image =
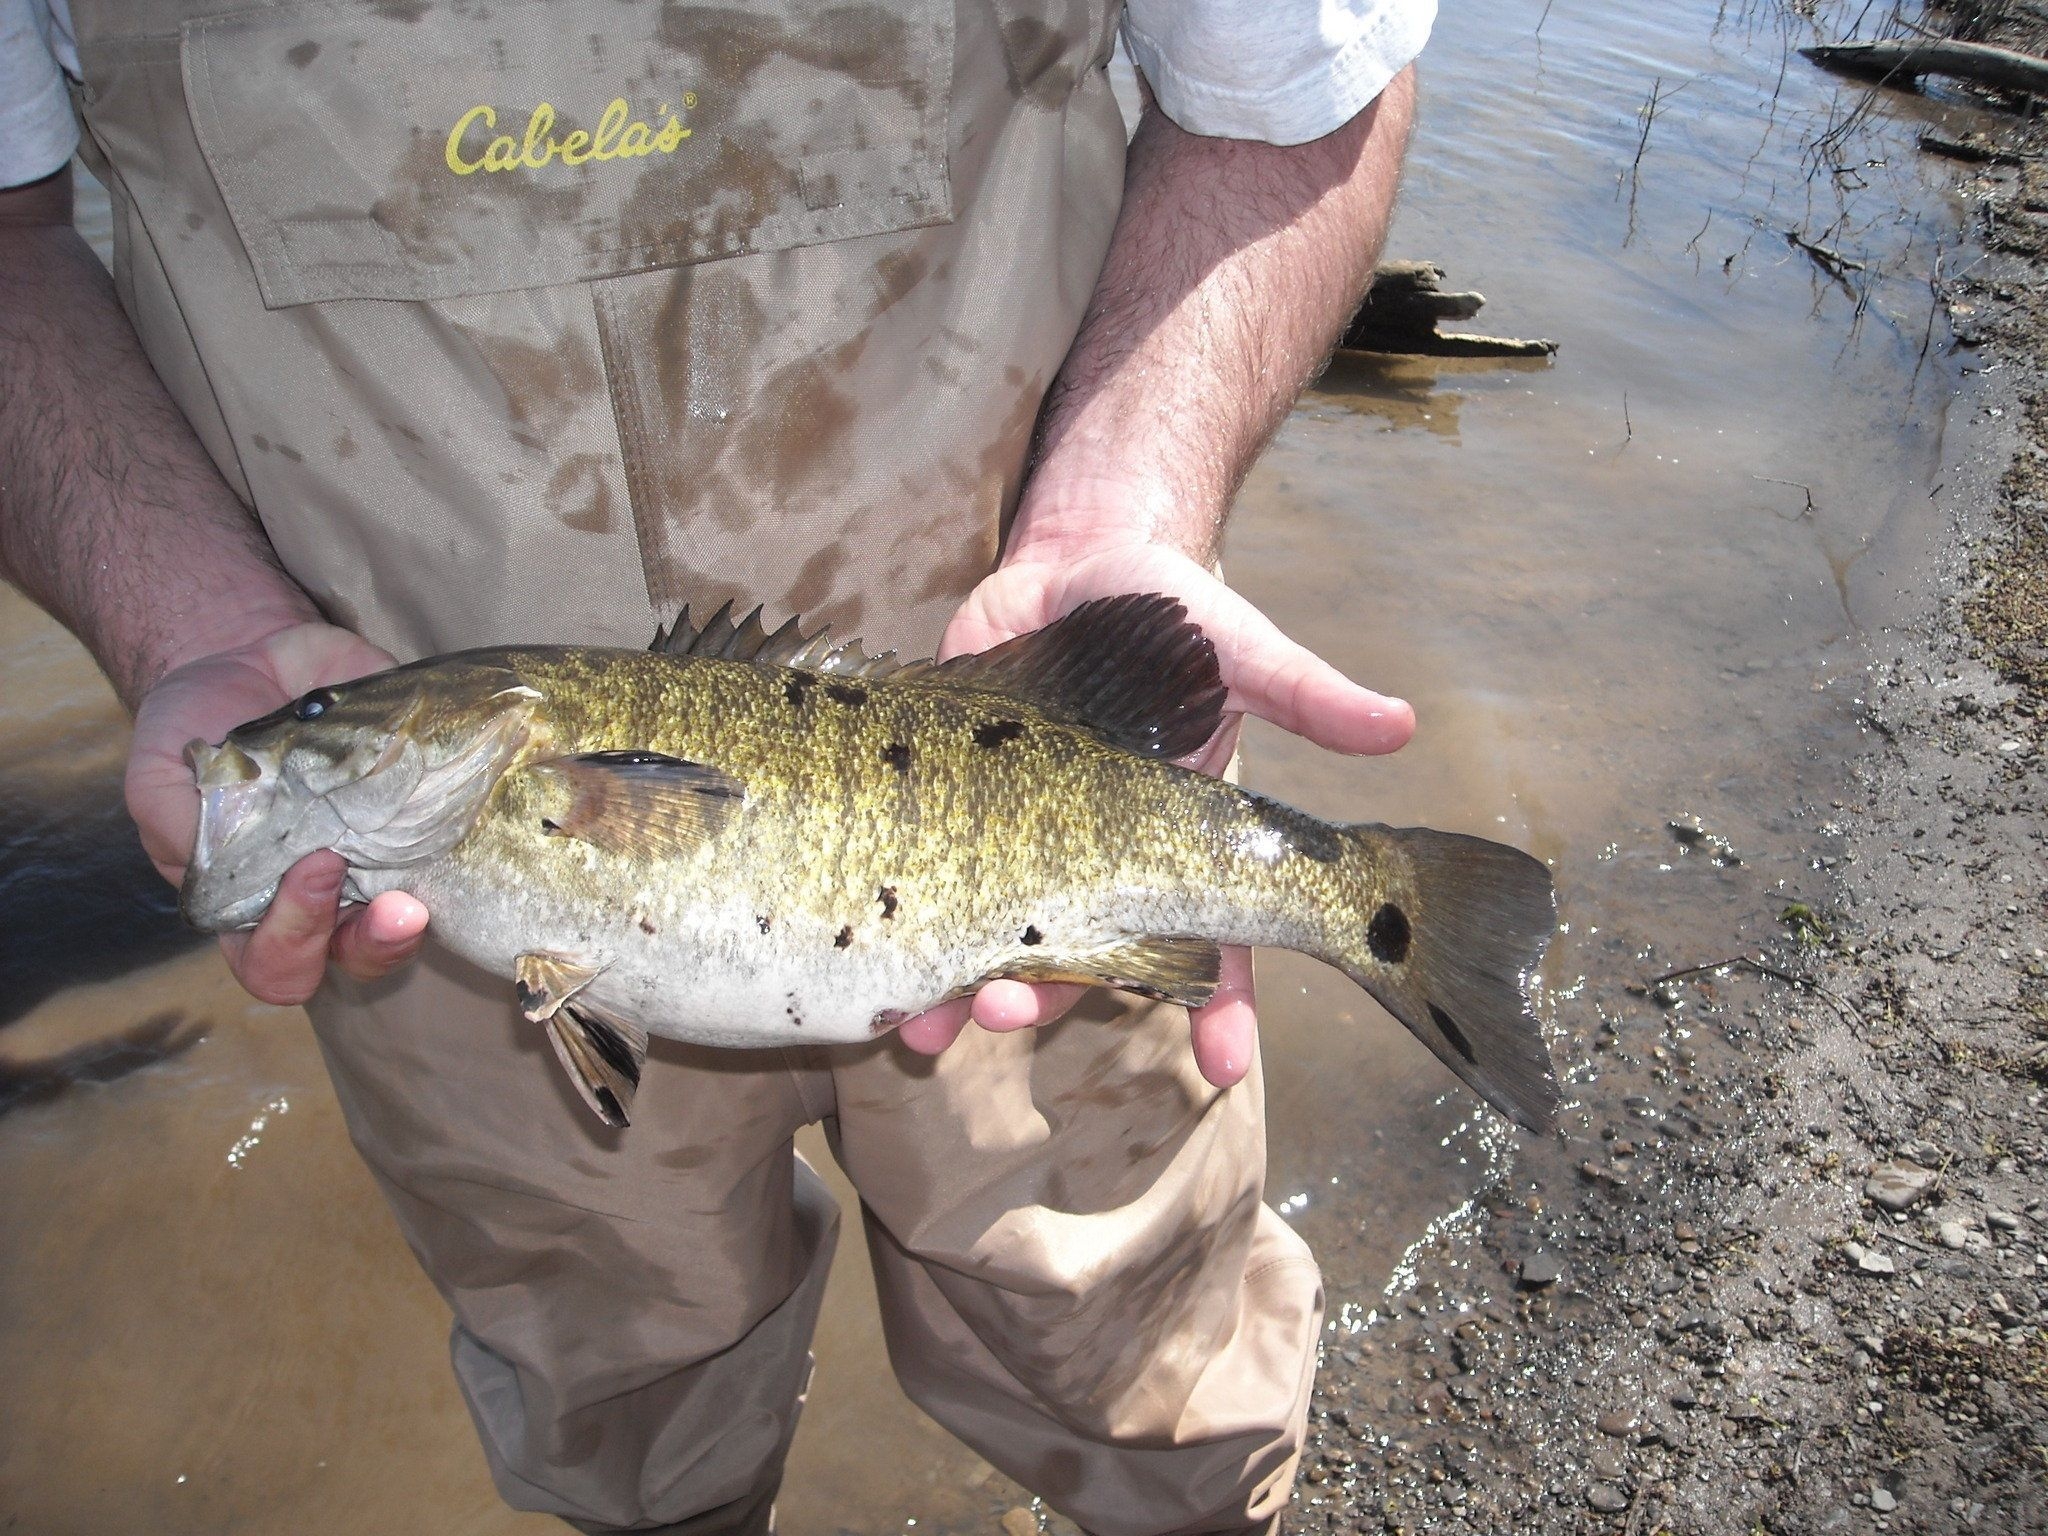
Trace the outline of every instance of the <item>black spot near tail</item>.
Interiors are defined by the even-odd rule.
[[[758,915],[756,920],[759,931],[764,935],[770,933],[772,926],[772,918],[768,915]]]
[[[786,700],[794,707],[801,708],[806,703],[810,689],[815,686],[816,679],[813,675],[803,672],[794,672],[786,680],[784,690]]]
[[[879,887],[877,899],[882,908],[882,916],[886,921],[894,918],[899,904],[896,888],[892,886]]]
[[[973,739],[978,746],[992,750],[1018,738],[1024,733],[1025,728],[1022,722],[1010,718],[985,723],[974,728]]]
[[[911,757],[911,750],[907,744],[892,742],[885,745],[882,751],[883,758],[892,768],[899,772],[907,772]]]
[[[1021,942],[1027,946],[1037,946],[1043,942],[1043,933],[1034,925],[1028,925],[1024,930],[1021,936]]]
[[[1428,1002],[1427,1007],[1430,1017],[1453,1047],[1467,1063],[1476,1062],[1476,1055],[1470,1042],[1452,1017],[1434,1002]]]
[[[868,701],[868,693],[866,689],[854,684],[833,683],[827,685],[826,692],[835,701],[850,707],[860,707]]]
[[[853,940],[853,929],[849,924],[841,928],[835,936],[834,942],[835,948],[844,949],[850,946]]]
[[[1384,964],[1397,964],[1406,960],[1412,943],[1412,929],[1405,913],[1396,904],[1384,903],[1375,911],[1369,923],[1367,933],[1368,947],[1374,959]]]
[[[656,926],[647,916],[643,915],[638,918],[638,925],[643,933],[652,936],[659,932]]]

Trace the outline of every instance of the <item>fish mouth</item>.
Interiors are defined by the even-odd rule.
[[[251,881],[246,859],[229,856],[239,832],[267,813],[276,798],[276,783],[256,760],[232,741],[217,747],[195,739],[185,750],[200,792],[199,826],[180,892],[180,913],[189,925],[203,932],[223,933],[255,927],[276,893],[283,870]]]

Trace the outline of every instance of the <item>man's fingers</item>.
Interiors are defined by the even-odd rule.
[[[896,1031],[905,1045],[921,1054],[937,1055],[953,1043],[969,1020],[972,998],[961,998],[944,1003],[904,1021]]]
[[[973,997],[971,1018],[985,1029],[1000,1032],[1042,1026],[1059,1018],[1076,1005],[1087,989],[1079,984],[1036,984],[1000,978],[985,984]]]
[[[277,894],[254,931],[224,936],[221,943],[230,966],[245,989],[262,1001],[280,1005],[302,1004],[317,990],[327,962],[329,943],[335,929],[346,865],[341,856],[328,850],[302,857],[284,876]]]
[[[1263,719],[1330,750],[1356,755],[1395,752],[1413,736],[1414,710],[1405,700],[1382,694],[1353,682],[1335,667],[1286,636],[1254,606],[1217,582],[1204,590],[1201,611],[1191,614],[1214,639],[1230,696],[1228,707]]]
[[[336,967],[361,981],[375,981],[414,956],[423,945],[428,924],[428,909],[414,897],[402,892],[388,892],[375,897],[367,906],[346,916],[334,932],[328,951]]]
[[[1210,1003],[1190,1012],[1196,1062],[1204,1078],[1219,1088],[1229,1088],[1241,1080],[1249,1069],[1256,1043],[1256,1024],[1250,949],[1228,946],[1223,950],[1219,988]]]

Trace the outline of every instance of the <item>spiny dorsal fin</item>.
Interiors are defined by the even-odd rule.
[[[569,792],[566,803],[542,822],[548,835],[574,838],[626,857],[681,857],[692,853],[726,826],[745,800],[743,783],[716,768],[649,751],[615,749],[535,762],[528,771],[561,782]]]
[[[729,601],[699,627],[692,627],[687,604],[669,629],[658,629],[650,649],[667,654],[785,666],[836,677],[878,678],[901,668],[893,650],[870,657],[858,640],[834,642],[828,625],[809,637],[802,632],[800,620],[794,616],[771,633],[762,622],[760,605],[735,625],[731,615],[733,604]]]
[[[1181,602],[1159,594],[1135,594],[1087,601],[1046,627],[973,655],[911,669],[917,675],[1004,692],[1032,703],[1050,714],[1077,722],[1112,744],[1152,757],[1177,758],[1199,749],[1218,730],[1226,695],[1213,643],[1191,622]]]

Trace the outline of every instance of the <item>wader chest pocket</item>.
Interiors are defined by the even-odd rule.
[[[271,308],[348,298],[427,300],[595,279],[735,254],[770,251],[945,222],[952,214],[946,161],[953,19],[951,0],[881,6],[777,0],[767,5],[694,5],[655,0],[503,0],[487,8],[428,0],[308,0],[187,22],[181,39],[185,88],[199,142]]]

